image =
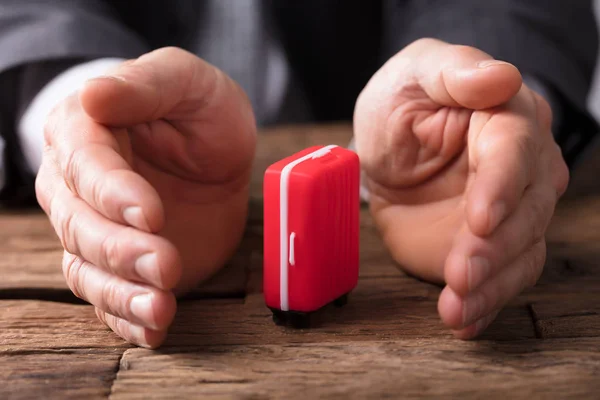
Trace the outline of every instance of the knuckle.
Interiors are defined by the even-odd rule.
[[[499,300],[501,296],[500,295],[494,286],[489,286],[486,290],[482,290],[478,292],[478,303],[480,306],[479,315],[481,316],[485,314],[487,310],[491,310],[497,308]]]
[[[530,223],[532,235],[532,239],[531,243],[535,243],[541,240],[545,235],[548,223],[552,214],[551,205],[552,200],[545,197],[544,198],[534,199],[530,202],[530,207],[529,211],[530,219]]]
[[[120,244],[120,240],[117,239],[116,235],[107,235],[101,244],[101,259],[104,266],[112,272],[117,274],[118,267],[120,264],[121,256],[122,252]]]
[[[451,45],[452,52],[457,56],[460,57],[465,56],[469,56],[474,54],[478,54],[481,52],[475,48],[471,46],[459,44],[458,44]]]
[[[567,166],[564,162],[560,162],[559,171],[557,174],[557,183],[556,187],[558,196],[562,196],[566,191],[569,185],[570,179],[570,172]]]
[[[63,274],[68,286],[76,297],[86,300],[82,283],[83,282],[82,275],[84,275],[84,262],[81,258],[67,252],[65,252],[63,258],[62,266]]]
[[[109,205],[115,201],[115,194],[110,192],[108,188],[106,183],[110,178],[111,172],[104,174],[104,177],[96,175],[96,177],[87,177],[88,182],[88,186],[86,189],[89,195],[89,198],[92,202],[91,206],[99,211],[101,211],[105,214],[107,214],[106,211],[107,205]]]
[[[520,155],[520,159],[525,161],[524,165],[526,165],[529,170],[530,176],[532,171],[535,171],[535,165],[537,161],[538,147],[539,147],[537,138],[532,134],[525,134],[517,137],[516,141],[516,145]]]
[[[106,315],[102,310],[97,307],[94,307],[96,316],[104,325],[108,326],[107,320],[106,319]]]
[[[190,53],[177,46],[166,46],[162,48],[158,50],[158,51],[166,56],[174,56],[189,55]]]
[[[62,167],[64,180],[67,186],[73,193],[77,194],[77,187],[76,182],[78,181],[79,175],[80,166],[82,161],[85,157],[82,153],[85,151],[81,148],[77,148],[69,153],[62,164]]]
[[[418,39],[417,39],[410,44],[407,48],[408,50],[413,49],[418,49],[431,47],[431,46],[443,44],[444,42],[438,39],[431,37],[423,37]]]
[[[58,122],[60,119],[60,113],[61,103],[53,108],[49,114],[44,122],[43,128],[43,132],[44,144],[48,146],[53,146],[57,134],[58,126]]]
[[[543,97],[536,93],[534,93],[534,97],[537,107],[537,116],[545,132],[549,132],[551,128],[553,119],[553,115],[551,107],[547,100]]]
[[[77,242],[77,236],[76,232],[77,226],[76,218],[76,213],[63,206],[58,205],[56,199],[54,199],[51,204],[52,210],[50,214],[54,216],[55,224],[55,230],[56,230],[62,245],[64,249],[73,254],[79,254],[79,248]]]
[[[525,257],[524,273],[525,277],[524,282],[525,288],[529,288],[535,286],[540,277],[542,273],[546,258],[545,243],[544,241],[539,241],[541,242],[536,243],[532,249]]]
[[[34,186],[36,198],[39,204],[48,216],[51,216],[50,211],[51,213],[50,204],[50,199],[53,197],[47,193],[46,182],[45,183],[44,173],[39,173],[36,177]]]
[[[123,308],[123,298],[125,298],[125,294],[123,288],[113,279],[109,279],[105,284],[102,289],[102,293],[101,297],[103,302],[107,309],[106,311],[111,314],[117,316],[121,317],[124,315]]]
[[[107,320],[109,325],[114,332],[123,337],[124,337],[128,334],[127,333],[124,328],[125,321],[120,318],[115,317],[110,315],[107,315]]]
[[[570,179],[570,173],[569,169],[564,160],[562,153],[558,144],[554,143],[553,145],[554,149],[554,166],[553,171],[555,188],[557,193],[557,197],[562,196],[566,191],[568,187]]]

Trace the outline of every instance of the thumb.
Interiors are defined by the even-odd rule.
[[[109,74],[89,81],[85,84],[80,92],[80,101],[87,114],[99,123],[112,126],[123,127],[152,121],[163,118],[173,120],[181,119],[190,120],[199,119],[211,108],[226,100],[228,96],[234,95],[238,96],[243,92],[228,78],[216,68],[192,54],[177,48],[164,48],[146,54],[135,60],[123,63]]]
[[[453,45],[434,39],[423,39],[413,43],[397,55],[398,60],[391,60],[402,65],[409,65],[407,73],[403,79],[416,81],[431,99],[439,105],[450,107],[462,107],[475,110],[484,109],[497,106],[506,102],[516,95],[522,86],[522,78],[518,69],[509,63],[493,59],[490,55],[472,47]]]

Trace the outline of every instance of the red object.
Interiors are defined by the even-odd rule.
[[[274,310],[308,313],[316,310],[349,293],[357,285],[359,268],[359,189],[360,169],[358,156],[352,151],[336,146],[315,146],[307,149],[272,165],[267,169],[264,179],[264,295],[267,306]]]

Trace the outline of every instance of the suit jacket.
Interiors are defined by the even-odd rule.
[[[597,48],[597,33],[591,0],[453,0],[304,0],[300,1],[260,0],[262,9],[269,17],[269,28],[280,38],[294,76],[302,87],[316,121],[351,120],[356,97],[374,72],[390,57],[412,41],[424,37],[434,37],[453,43],[475,46],[497,58],[514,63],[523,73],[543,81],[560,100],[561,122],[559,140],[564,146],[567,158],[572,157],[586,144],[596,126],[587,113],[586,100],[595,67]],[[204,1],[195,0],[0,0],[0,130],[7,143],[8,173],[9,183],[3,197],[13,199],[20,204],[32,195],[32,178],[26,171],[15,132],[16,122],[24,108],[41,87],[56,74],[75,63],[101,57],[133,58],[158,47],[170,45],[182,47],[194,52],[194,42],[202,28]]]

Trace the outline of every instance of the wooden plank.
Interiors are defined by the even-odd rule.
[[[546,237],[548,242],[548,246],[556,254],[560,254],[565,257],[581,255],[583,253],[596,257],[596,259],[600,259],[600,229],[597,229],[600,225],[600,196],[589,196],[570,200],[559,203],[548,230]]]
[[[93,307],[86,305],[78,305],[39,301],[22,300],[24,301],[0,301],[0,352],[7,353],[18,351],[25,349],[52,350],[104,348],[124,348],[128,345],[112,333],[96,318]]]
[[[74,350],[50,352],[36,350],[21,354],[6,354],[0,351],[0,399],[63,399],[68,398],[103,399],[108,397],[123,350],[107,350],[95,349],[94,351],[86,350]]]
[[[164,350],[158,353],[142,349],[132,349],[125,353],[112,392],[112,399],[131,399],[175,397],[188,398],[278,398],[295,399],[322,398],[512,398],[597,398],[600,382],[597,378],[600,362],[600,339],[587,339],[579,341],[557,340],[533,340],[501,343],[485,341],[471,342],[437,339],[406,339],[389,341],[283,344],[269,344],[269,338],[258,337],[255,345],[223,346],[204,346]]]
[[[528,296],[538,335],[544,338],[571,337],[600,337],[600,263],[597,258],[582,253],[567,260],[561,259],[550,265],[541,281],[540,287],[534,289]]]
[[[109,393],[122,354],[129,346],[106,328],[96,318],[91,306],[86,306],[37,301],[0,301],[0,399],[49,398],[105,398]]]
[[[535,303],[531,305],[536,328],[542,338],[569,338],[592,337],[600,337],[600,295],[596,294],[588,294],[586,293],[579,296],[560,296],[554,299]]]
[[[250,295],[244,308],[234,305],[222,305],[217,308],[206,304],[192,303],[181,304],[175,321],[165,346],[186,346],[228,344],[249,344],[255,342],[258,335],[268,343],[335,342],[341,340],[365,341],[374,340],[392,340],[410,338],[451,338],[451,333],[440,321],[437,311],[437,302],[419,297],[409,297],[399,290],[394,293],[383,291],[379,298],[360,298],[358,294],[352,297],[348,305],[341,309],[330,308],[323,311],[311,329],[297,330],[276,326],[271,319],[271,312],[265,307],[261,294]],[[503,310],[485,333],[487,339],[499,341],[508,341],[536,337],[529,311],[523,305],[511,305]]]
[[[258,292],[248,295],[243,306],[232,304],[214,307],[207,303],[191,302],[181,303],[166,346],[185,346],[235,344],[255,344],[258,336],[267,343],[291,343],[348,341],[389,340],[412,338],[451,338],[451,333],[442,324],[437,313],[437,298],[440,291],[439,287],[418,281],[398,272],[393,276],[366,275],[361,278],[355,291],[351,294],[349,303],[344,308],[327,307],[315,317],[312,329],[301,330],[279,327],[272,322],[270,310],[266,308],[262,294]],[[497,340],[515,340],[536,337],[528,308],[523,304],[513,304],[506,308],[486,333],[487,338]]]
[[[4,228],[0,234],[0,273],[3,278],[0,282],[0,289],[42,288],[47,289],[67,289],[61,270],[62,248],[46,216],[42,213],[31,212],[23,214],[0,214],[0,225]]]

